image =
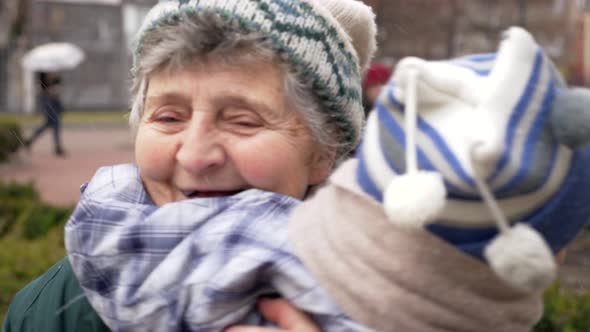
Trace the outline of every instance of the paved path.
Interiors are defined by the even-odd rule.
[[[64,128],[62,140],[67,154],[66,158],[60,158],[53,155],[53,145],[51,132],[47,131],[32,147],[30,154],[23,150],[8,164],[0,164],[0,179],[5,180],[14,180],[20,182],[32,182],[40,192],[43,200],[56,205],[66,206],[73,205],[79,200],[79,186],[90,179],[98,167],[108,165],[133,161],[133,149],[131,135],[126,127],[122,126],[113,128],[85,127]],[[29,133],[30,129],[24,132]]]
[[[68,206],[73,205],[79,200],[79,186],[90,179],[98,167],[108,165],[133,161],[133,154],[131,138],[127,127],[111,128],[89,127],[91,128],[65,128],[63,137],[68,156],[64,159],[56,157],[52,154],[52,142],[49,132],[42,136],[30,153],[22,152],[10,164],[0,165],[0,178],[4,180],[10,179],[22,182],[32,181],[40,192],[43,200],[52,204]],[[561,284],[568,288],[576,290],[590,290],[590,232],[586,231],[570,246],[565,265],[561,268],[560,277]]]

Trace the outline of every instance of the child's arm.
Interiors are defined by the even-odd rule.
[[[541,315],[541,291],[554,280],[556,268],[554,257],[582,228],[590,215],[590,196],[584,194],[590,183],[590,150],[581,148],[589,139],[590,116],[585,109],[590,95],[586,90],[569,90],[550,61],[526,31],[514,27],[506,32],[498,53],[470,56],[448,61],[428,61],[412,58],[402,60],[368,120],[366,132],[356,161],[350,161],[339,168],[328,185],[296,210],[290,223],[291,239],[305,264],[351,317],[378,330],[436,331],[446,326],[450,330],[524,331],[530,328]]]
[[[289,224],[290,237],[296,252],[306,266],[342,309],[355,320],[378,331],[405,331],[409,332],[440,331],[527,331],[541,317],[542,305],[540,293],[523,293],[508,286],[483,262],[463,253],[447,242],[429,232],[391,224],[384,212],[382,206],[359,187],[355,179],[358,164],[357,160],[351,160],[341,166],[331,178],[330,183],[318,191],[317,195],[300,205],[294,212]]]

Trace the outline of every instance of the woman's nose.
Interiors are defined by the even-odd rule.
[[[214,170],[222,166],[225,162],[225,152],[215,130],[206,124],[202,123],[196,123],[185,130],[186,134],[182,136],[179,148],[177,152],[177,160],[180,166],[190,173],[197,174]]]

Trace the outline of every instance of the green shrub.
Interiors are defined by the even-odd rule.
[[[46,234],[54,227],[64,222],[69,216],[72,210],[65,208],[59,208],[53,207],[43,204],[38,204],[34,205],[29,205],[27,209],[19,216],[24,219],[23,237],[29,240],[37,238]]]
[[[0,323],[3,319],[9,304],[16,293],[32,280],[42,274],[52,265],[66,255],[63,242],[63,227],[71,212],[69,208],[55,208],[41,202],[38,194],[32,184],[4,183],[0,180],[0,319]]]
[[[1,237],[8,233],[24,211],[30,208],[31,205],[39,203],[39,196],[32,184],[6,183],[0,180],[0,237]]]
[[[19,218],[21,218],[26,211],[30,210],[33,205],[39,204],[39,195],[34,188],[32,184],[20,184],[12,182],[6,183],[0,180],[0,237],[1,237],[8,233]]]
[[[0,239],[0,282],[0,323],[4,320],[7,309],[15,294],[33,280],[42,274],[50,267],[66,255],[63,240],[63,222],[49,231],[45,236],[37,238],[33,240],[26,240],[19,236],[21,224],[16,224],[12,232]]]
[[[0,182],[0,237],[8,233],[16,223],[22,224],[20,232],[24,239],[31,240],[44,235],[51,229],[57,225],[67,220],[71,212],[71,208],[63,208],[53,207],[43,203],[39,199],[39,195],[31,184],[6,183]]]
[[[0,122],[0,162],[7,160],[10,154],[16,152],[22,145],[24,140],[23,139],[21,129],[17,122]]]
[[[590,291],[580,294],[561,289],[557,283],[544,293],[544,314],[542,319],[535,325],[534,332],[583,332],[590,331]]]
[[[0,204],[0,238],[9,232],[12,228],[18,218],[20,213],[24,208],[15,202],[8,203],[7,201],[3,201]]]
[[[0,181],[0,201],[13,200],[26,200],[39,201],[39,194],[35,189],[32,183],[24,184],[17,183],[13,182],[7,183]]]

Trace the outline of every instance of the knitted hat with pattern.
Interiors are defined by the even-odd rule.
[[[428,229],[465,252],[488,262],[500,276],[515,287],[530,291],[544,288],[554,277],[555,269],[552,256],[574,238],[590,218],[590,196],[585,192],[590,185],[590,149],[578,148],[590,140],[590,113],[585,105],[590,104],[590,93],[586,90],[567,89],[557,70],[528,32],[520,28],[512,28],[506,31],[497,54],[469,56],[448,61],[427,61],[415,58],[406,58],[400,62],[368,121],[365,138],[360,152],[359,183],[368,194],[381,201],[392,222],[413,226],[427,225]]]
[[[355,147],[359,140],[363,125],[364,115],[362,104],[361,78],[376,48],[376,26],[371,8],[356,0],[171,0],[162,1],[152,8],[139,31],[134,56],[135,66],[142,55],[142,40],[154,30],[167,25],[175,25],[184,17],[195,18],[212,15],[224,23],[230,29],[261,34],[269,39],[274,49],[313,90],[323,105],[324,111],[329,113],[332,123],[338,128],[344,140],[342,151],[348,151]]]

